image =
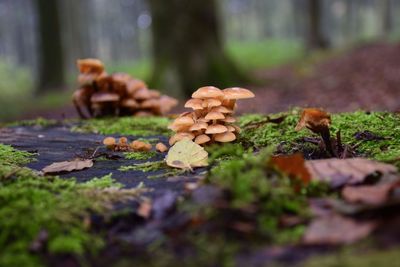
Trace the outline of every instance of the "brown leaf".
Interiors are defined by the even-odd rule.
[[[66,172],[70,172],[76,170],[81,170],[87,168],[89,168],[93,166],[93,161],[90,159],[76,159],[72,161],[70,161],[56,162],[43,168],[42,171],[44,174],[55,173]]]
[[[305,161],[302,155],[302,154],[297,153],[299,154],[295,154],[287,156],[280,156],[272,157],[271,160],[272,164],[276,166],[277,168],[290,177],[294,178],[295,177],[300,178],[301,181],[306,184],[311,180],[310,172],[308,170],[305,166]]]
[[[354,203],[360,203],[370,205],[378,205],[382,204],[387,201],[390,192],[393,187],[393,183],[388,183],[384,184],[363,186],[346,186],[342,192],[342,196],[346,201]]]
[[[374,222],[356,222],[355,220],[338,215],[333,215],[331,216],[325,216],[317,219],[312,222],[307,229],[303,238],[303,242],[307,244],[329,244],[333,245],[340,244],[350,244],[355,242],[361,239],[366,237],[375,229],[376,225]]]
[[[311,174],[313,180],[324,181],[328,183],[333,187],[338,187],[349,184],[351,185],[364,182],[365,178],[370,175],[378,173],[383,174],[396,173],[397,171],[396,167],[392,165],[378,162],[362,158],[338,159],[333,158],[331,159],[316,160],[306,161],[305,165]]]

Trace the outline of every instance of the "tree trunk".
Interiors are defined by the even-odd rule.
[[[390,9],[391,11],[391,5],[390,0],[380,0],[380,3],[379,1],[382,17],[382,37],[387,39],[388,37],[389,39],[390,35],[392,28],[391,14]]]
[[[36,0],[37,11],[38,13],[39,43],[38,48],[39,46],[39,77],[37,85],[37,92],[41,93],[41,92],[60,89],[64,84],[64,73],[63,56],[61,36],[60,22],[58,6],[58,1],[54,0]]]
[[[226,54],[224,50],[220,34],[220,27],[217,10],[217,5],[215,0],[193,0],[189,1],[185,0],[148,0],[152,16],[153,56],[153,71],[150,84],[156,88],[164,89],[170,94],[177,96],[188,96],[200,86],[209,85],[214,85],[219,87],[232,86],[244,80],[244,77]]]
[[[321,24],[321,5],[322,1],[320,0],[308,0],[309,17],[308,28],[308,34],[307,43],[308,49],[312,50],[317,49],[323,49],[328,47],[328,43],[325,39],[322,33]]]

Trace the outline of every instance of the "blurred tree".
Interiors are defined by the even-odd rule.
[[[57,90],[64,85],[64,75],[63,56],[61,35],[58,0],[36,0],[36,5],[38,14],[39,48],[38,54],[39,56],[39,77],[37,85],[37,92],[42,92],[52,90]]]
[[[217,4],[215,0],[193,0],[189,1],[185,0],[148,0],[152,16],[153,54],[153,71],[150,83],[154,87],[166,89],[171,94],[188,96],[196,89],[201,86],[208,85],[213,85],[221,87],[231,86],[245,80],[244,76],[238,69],[224,51],[220,31],[220,24],[217,9]]]
[[[323,49],[328,47],[328,43],[326,39],[324,37],[322,32],[321,17],[321,13],[322,9],[321,7],[322,1],[320,0],[308,0],[308,7],[309,13],[308,28],[307,45],[308,49],[312,50],[315,49]]]
[[[381,0],[377,3],[379,3],[382,16],[382,34],[381,34],[383,38],[389,38],[391,30],[392,30],[391,15],[391,1],[389,0]]]

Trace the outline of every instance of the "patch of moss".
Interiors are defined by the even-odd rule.
[[[156,171],[160,170],[164,168],[167,168],[165,161],[155,161],[151,162],[146,162],[132,165],[126,166],[122,166],[118,169],[121,171],[131,171],[129,170],[146,172]]]
[[[398,256],[400,252],[400,248],[391,248],[393,249],[384,250],[355,252],[350,250],[343,250],[338,253],[330,254],[330,255],[314,257],[306,261],[303,265],[305,267],[315,267],[319,266],[330,267],[373,267],[380,266],[391,267],[395,267],[399,266],[398,260]]]
[[[358,153],[367,157],[383,161],[389,161],[400,157],[400,116],[392,113],[382,112],[373,112],[355,111],[357,112],[332,114],[332,118],[331,135],[333,136],[339,129],[341,132],[342,142],[356,147]],[[279,124],[271,123],[267,123],[261,124],[256,127],[250,127],[251,124],[265,120],[265,116],[256,114],[246,115],[239,118],[239,123],[242,128],[239,139],[242,144],[259,148],[267,146],[278,147],[282,153],[291,153],[295,152],[300,139],[309,136],[316,136],[306,129],[299,132],[294,130],[296,124],[299,118],[299,110],[295,109],[286,113],[275,114],[274,116],[286,115],[285,120]],[[380,140],[362,141],[358,140],[353,136],[358,132],[363,131],[369,131],[385,138],[385,140]]]
[[[103,246],[104,242],[101,234],[91,232],[89,221],[93,213],[105,216],[112,213],[113,203],[135,199],[144,189],[120,189],[121,185],[115,182],[110,175],[101,178],[97,178],[85,183],[77,183],[75,179],[63,179],[51,176],[40,176],[32,170],[20,166],[29,162],[33,156],[28,153],[19,151],[5,145],[0,145],[0,218],[0,266],[42,266],[40,255],[44,253],[52,255],[60,253],[74,254],[78,256],[95,253]],[[42,231],[47,235],[46,240],[39,241],[38,237]]]
[[[157,153],[154,151],[148,151],[146,152],[125,152],[124,155],[126,159],[133,160],[145,160],[155,157]]]
[[[105,134],[105,135],[110,134],[131,135],[136,136],[150,136],[163,135],[167,136],[171,134],[171,131],[167,128],[170,121],[168,118],[162,117],[123,117],[119,118],[92,119],[84,121],[78,126],[73,127],[71,130],[77,132],[85,132]]]
[[[6,126],[37,126],[46,127],[55,125],[59,123],[57,120],[49,119],[47,119],[40,117],[37,118],[32,120],[21,120],[14,122],[6,124]]]

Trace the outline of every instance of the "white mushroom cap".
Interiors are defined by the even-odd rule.
[[[196,143],[200,145],[208,142],[211,140],[209,136],[205,134],[203,134],[198,136],[197,136],[194,141]]]
[[[213,86],[204,86],[206,87],[202,87],[197,90],[192,94],[192,98],[198,98],[202,99],[211,98],[215,98],[224,97],[224,93],[218,88]]]
[[[216,134],[213,136],[215,141],[220,142],[230,142],[235,140],[236,138],[235,134],[234,134],[231,132],[228,132],[224,133]]]
[[[211,134],[224,133],[228,131],[227,127],[223,125],[217,124],[213,124],[209,126],[208,126],[205,133],[207,134]]]
[[[247,89],[238,87],[230,87],[232,88],[227,88],[223,90],[225,100],[226,99],[242,99],[251,98],[255,97],[254,93]]]

